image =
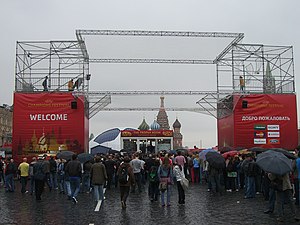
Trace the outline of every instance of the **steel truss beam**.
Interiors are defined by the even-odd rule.
[[[232,94],[232,92],[225,92],[219,93],[215,91],[88,91],[86,94],[91,97],[97,96],[110,95],[132,95],[130,96],[137,95],[161,95],[159,96],[168,95],[213,95],[222,94],[223,96],[225,95]],[[85,92],[75,92],[76,93],[81,95],[86,93],[84,93]]]
[[[201,108],[172,107],[166,108],[166,111],[183,111],[200,113],[207,114],[213,116],[217,118],[217,105],[218,97],[222,96],[231,95],[233,92],[224,92],[220,93],[215,91],[157,91],[100,91],[78,92],[73,92],[73,96],[88,95],[90,104],[89,111],[89,118],[92,118],[97,112],[104,111],[158,111],[160,108],[152,107],[117,107],[113,108],[107,107],[111,102],[111,96],[133,96],[148,95],[152,95],[167,96],[165,95],[180,96],[178,95],[185,96],[189,95],[204,96],[197,103]]]
[[[235,38],[239,37],[244,34],[240,33],[216,32],[195,32],[173,31],[153,31],[131,30],[76,30],[76,36],[81,38],[81,40],[83,40],[81,36],[84,35],[109,35],[130,36],[156,36],[160,37],[165,36],[174,37],[172,36],[181,37],[199,37],[220,38]]]
[[[92,63],[141,63],[154,64],[158,63],[163,64],[214,64],[214,61],[212,60],[188,60],[182,59],[184,60],[165,59],[89,59],[89,62]]]

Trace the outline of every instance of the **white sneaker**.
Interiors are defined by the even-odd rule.
[[[74,204],[77,204],[78,202],[76,198],[74,197],[72,197],[72,200]]]

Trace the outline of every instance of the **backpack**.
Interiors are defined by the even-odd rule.
[[[118,180],[120,184],[127,184],[129,180],[128,168],[126,167],[122,167],[120,172]]]
[[[158,182],[157,168],[154,166],[152,167],[151,167],[149,175],[149,182]]]

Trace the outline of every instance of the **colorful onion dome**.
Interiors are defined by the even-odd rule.
[[[149,125],[146,123],[145,118],[144,118],[142,122],[138,128],[140,130],[149,130]]]
[[[160,125],[158,124],[156,120],[154,120],[152,124],[150,126],[151,130],[159,130],[160,129]]]

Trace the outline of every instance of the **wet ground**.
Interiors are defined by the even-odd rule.
[[[0,187],[0,224],[10,225],[8,224],[34,225],[38,224],[45,225],[87,225],[110,224],[135,225],[179,224],[194,225],[192,224],[215,225],[222,224],[226,225],[245,224],[300,224],[287,216],[285,222],[278,223],[276,220],[277,214],[268,215],[263,213],[267,206],[267,202],[264,200],[262,195],[257,195],[255,199],[244,199],[242,191],[238,192],[226,193],[222,196],[213,197],[207,192],[206,185],[191,185],[189,190],[186,194],[186,205],[177,205],[177,192],[176,187],[173,187],[170,207],[161,208],[159,201],[151,203],[148,199],[146,192],[130,194],[128,201],[126,210],[122,210],[120,202],[118,189],[107,190],[105,194],[106,198],[100,207],[99,211],[95,211],[97,204],[93,199],[93,194],[79,193],[77,205],[73,204],[65,195],[59,194],[57,190],[50,192],[46,189],[42,196],[42,201],[37,202],[34,196],[20,193],[20,186],[17,182],[17,190],[13,193],[6,193],[3,187]]]

